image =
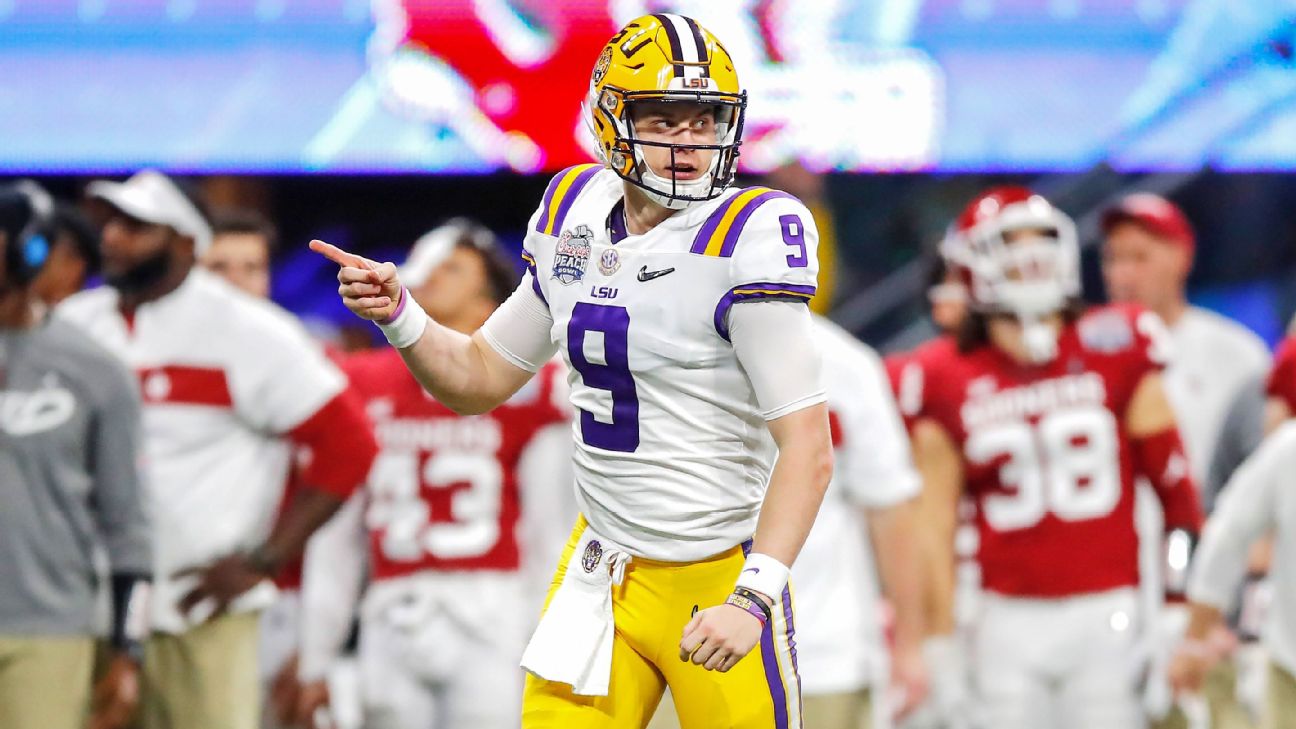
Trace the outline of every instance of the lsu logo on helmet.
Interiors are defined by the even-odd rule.
[[[738,79],[731,57],[719,40],[690,17],[671,14],[646,15],[630,22],[608,41],[594,64],[584,117],[595,139],[600,158],[623,179],[643,189],[650,198],[664,207],[678,209],[719,196],[733,181],[741,139],[747,96]],[[715,108],[717,137],[714,143],[685,145],[636,139],[630,115],[636,102],[685,102],[709,105]],[[665,178],[654,173],[644,161],[642,148],[649,146],[714,150],[708,171],[698,179],[683,181]]]

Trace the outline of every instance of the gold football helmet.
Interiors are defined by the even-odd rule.
[[[604,46],[593,70],[584,116],[596,141],[600,158],[623,179],[642,188],[653,201],[675,210],[719,196],[733,181],[741,140],[747,93],[741,88],[731,57],[719,40],[691,18],[672,14],[654,14],[632,20]],[[630,113],[634,104],[643,101],[701,103],[715,106],[717,138],[715,144],[677,144],[636,139]],[[656,175],[643,160],[643,146],[670,147],[673,156],[677,149],[701,149],[714,150],[709,170],[697,180],[678,181]]]

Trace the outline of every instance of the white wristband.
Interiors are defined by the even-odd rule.
[[[391,345],[400,350],[413,345],[420,339],[425,330],[429,318],[419,304],[413,301],[408,289],[402,289],[400,299],[393,315],[387,319],[375,322]]]
[[[789,568],[770,556],[758,553],[752,553],[747,557],[744,567],[737,580],[736,585],[765,595],[778,604],[789,579]]]

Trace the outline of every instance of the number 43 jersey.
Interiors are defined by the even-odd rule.
[[[523,251],[531,287],[547,306],[552,318],[551,338],[569,364],[578,506],[596,532],[621,544],[637,556],[670,561],[694,561],[729,549],[752,536],[776,451],[762,413],[729,339],[728,314],[736,303],[766,299],[808,302],[815,292],[817,234],[809,211],[791,195],[767,188],[730,189],[714,200],[680,211],[644,235],[626,235],[620,207],[624,184],[612,171],[584,164],[555,176],[530,224]]]
[[[997,593],[1025,597],[1060,597],[1138,585],[1138,548],[1134,520],[1134,460],[1124,426],[1125,413],[1136,387],[1147,373],[1161,369],[1165,361],[1164,327],[1155,315],[1130,306],[1097,308],[1061,331],[1057,358],[1046,365],[1025,368],[991,345],[924,363],[922,415],[934,419],[949,433],[963,454],[967,493],[976,504],[984,587]]]

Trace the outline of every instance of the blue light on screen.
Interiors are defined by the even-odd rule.
[[[1292,0],[868,0],[771,3],[731,0],[0,0],[0,170],[8,172],[111,172],[155,165],[178,171],[331,172],[553,170],[583,157],[578,105],[598,41],[634,14],[674,10],[697,17],[727,43],[752,94],[744,164],[754,172],[797,158],[816,169],[968,171],[1085,169],[1104,160],[1119,168],[1291,169],[1296,166],[1296,83]],[[554,93],[552,111],[534,113],[536,89]]]

